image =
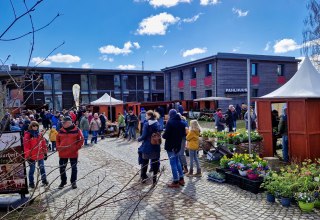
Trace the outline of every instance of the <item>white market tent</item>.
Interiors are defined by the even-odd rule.
[[[93,105],[98,105],[96,106],[102,105],[106,105],[111,106],[123,104],[123,101],[119,100],[116,99],[111,97],[109,94],[105,93],[103,96],[96,100],[91,102],[90,104]]]
[[[261,97],[262,98],[303,98],[320,98],[320,75],[313,65],[307,56],[299,69],[296,73],[288,82],[278,89],[266,95]]]
[[[195,101],[212,101],[227,100],[232,100],[232,98],[222,97],[206,97],[204,98],[200,98],[192,100]]]

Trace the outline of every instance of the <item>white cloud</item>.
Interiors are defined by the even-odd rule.
[[[133,42],[133,44],[136,49],[140,49],[141,48],[138,42]]]
[[[76,56],[68,54],[64,54],[58,53],[58,54],[47,57],[48,58],[44,61],[41,61],[45,59],[41,57],[36,57],[32,58],[31,62],[35,63],[36,65],[47,66],[54,62],[57,63],[67,63],[67,64],[80,62],[81,58],[78,56]]]
[[[134,65],[128,64],[130,65],[120,65],[116,68],[123,70],[131,70],[136,68],[136,66]]]
[[[200,5],[206,6],[209,5],[214,5],[220,3],[220,1],[218,0],[200,0]]]
[[[113,45],[107,45],[99,48],[100,53],[105,54],[111,54],[118,55],[120,54],[127,55],[133,52],[132,51],[131,49],[134,48],[139,49],[140,47],[139,43],[137,42],[130,43],[132,42],[130,41],[129,41],[124,44],[123,48],[120,48]]]
[[[165,47],[162,45],[153,45],[152,48],[155,49],[159,49]]]
[[[47,60],[52,61],[50,62],[63,63],[75,63],[80,62],[81,58],[79,56],[75,56],[68,54],[63,54],[59,53],[55,55],[53,55],[48,57]]]
[[[81,67],[87,69],[93,68],[92,67],[92,65],[88,63],[84,63],[84,65],[83,63]]]
[[[99,59],[104,61],[113,62],[114,60],[114,58],[111,58],[106,55],[101,55],[103,56],[99,57]]]
[[[201,14],[202,16],[202,13],[201,13],[200,13],[196,15],[191,18],[186,18],[182,20],[183,22],[188,23],[192,23],[198,20]]]
[[[267,42],[266,47],[265,45],[264,51],[269,51],[271,42],[269,42],[271,41]]]
[[[181,19],[179,17],[175,17],[172,15],[165,12],[164,12],[154,16],[151,16],[142,20],[139,25],[139,30],[138,28],[137,33],[140,35],[165,35],[168,27],[169,25],[173,25]]]
[[[149,0],[149,4],[156,8],[157,7],[167,7],[167,8],[175,6],[179,4],[180,3],[189,3],[192,1],[190,0]]]
[[[241,49],[238,47],[237,47],[233,49],[232,52],[237,52]]]
[[[192,48],[194,49],[187,50],[183,52],[182,56],[185,57],[194,55],[198,54],[202,54],[207,52],[207,48]]]
[[[234,14],[238,14],[238,17],[244,17],[248,15],[249,11],[242,11],[241,9],[233,8],[232,10]]]
[[[35,57],[31,59],[31,62],[35,64],[36,65],[43,66],[47,66],[51,65],[51,62],[47,60],[43,60],[45,59],[41,57]]]
[[[301,48],[302,46],[303,45],[299,45],[292,39],[283,39],[279,41],[276,41],[276,43],[273,47],[274,49],[274,53],[285,53],[287,52],[296,50]]]

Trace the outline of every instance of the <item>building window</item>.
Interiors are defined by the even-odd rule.
[[[195,91],[191,91],[191,99],[196,99],[197,97],[197,92]]]
[[[208,97],[212,97],[212,90],[205,90],[205,96]]]
[[[54,74],[54,88],[57,92],[57,90],[61,91],[62,90],[61,81],[61,74]]]
[[[87,75],[81,75],[81,90],[84,91],[88,91],[89,90],[88,87],[88,80]]]
[[[252,92],[252,97],[258,97],[258,89],[253,89]]]
[[[90,89],[93,90],[97,90],[97,79],[96,75],[90,75],[90,79],[89,77],[90,81],[89,79],[90,85]]]
[[[122,91],[123,91],[127,90],[127,86],[128,76],[127,75],[123,75],[122,78]]]
[[[258,75],[258,71],[257,70],[258,64],[256,63],[252,63],[251,66],[251,75],[253,76],[257,76]]]
[[[192,67],[191,72],[191,79],[195,79],[196,78],[196,74],[197,70],[196,67]]]
[[[278,64],[277,67],[277,75],[280,76],[284,76],[284,65],[282,64]]]
[[[184,70],[180,70],[179,73],[179,79],[180,81],[184,80],[183,71]]]
[[[151,76],[151,88],[152,90],[156,90],[157,89],[156,84],[156,76]]]
[[[149,76],[143,76],[143,86],[144,84],[143,89],[145,90],[149,90],[150,86],[149,85]]]
[[[118,92],[122,91],[121,90],[120,75],[114,75],[114,90]]]
[[[212,74],[212,64],[207,64],[206,67],[207,72],[206,70],[206,76],[211,76]]]
[[[51,74],[45,74],[43,75],[44,85],[44,90],[52,90],[52,81]]]
[[[179,92],[179,100],[184,100],[184,93],[183,92]]]

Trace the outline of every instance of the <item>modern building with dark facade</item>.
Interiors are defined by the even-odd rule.
[[[258,55],[226,53],[218,53],[217,55],[208,57],[190,62],[162,69],[165,76],[165,100],[192,100],[197,98],[201,98],[214,96],[219,97],[230,97],[233,101],[219,101],[219,107],[226,108],[230,104],[237,104],[246,103],[247,89],[247,59],[250,59],[251,87],[251,93],[252,97],[257,97],[262,96],[271,92],[278,88],[288,81],[296,72],[298,68],[298,60],[293,57]]]
[[[70,68],[40,67],[27,67],[12,65],[10,71],[16,75],[27,73],[35,78],[44,80],[40,83],[31,80],[26,80],[23,92],[23,98],[22,102],[26,101],[25,106],[42,106],[45,104],[50,108],[60,110],[64,108],[68,109],[74,106],[74,102],[72,88],[73,84],[79,84],[81,89],[80,98],[81,104],[85,105],[99,98],[106,93],[111,94],[114,98],[128,102],[164,101],[164,79],[163,72],[157,71],[118,70],[94,69]],[[14,86],[10,89],[16,89]]]

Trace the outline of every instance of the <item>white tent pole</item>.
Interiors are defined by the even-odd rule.
[[[250,83],[251,79],[250,68],[250,59],[247,59],[247,109],[248,127],[248,134],[249,152],[250,156],[252,152],[251,145],[251,112],[250,105],[251,87]]]
[[[111,102],[112,104],[111,99],[111,90],[110,93],[110,113],[111,123],[112,121],[112,107]],[[110,120],[110,119],[109,118],[109,120]]]

